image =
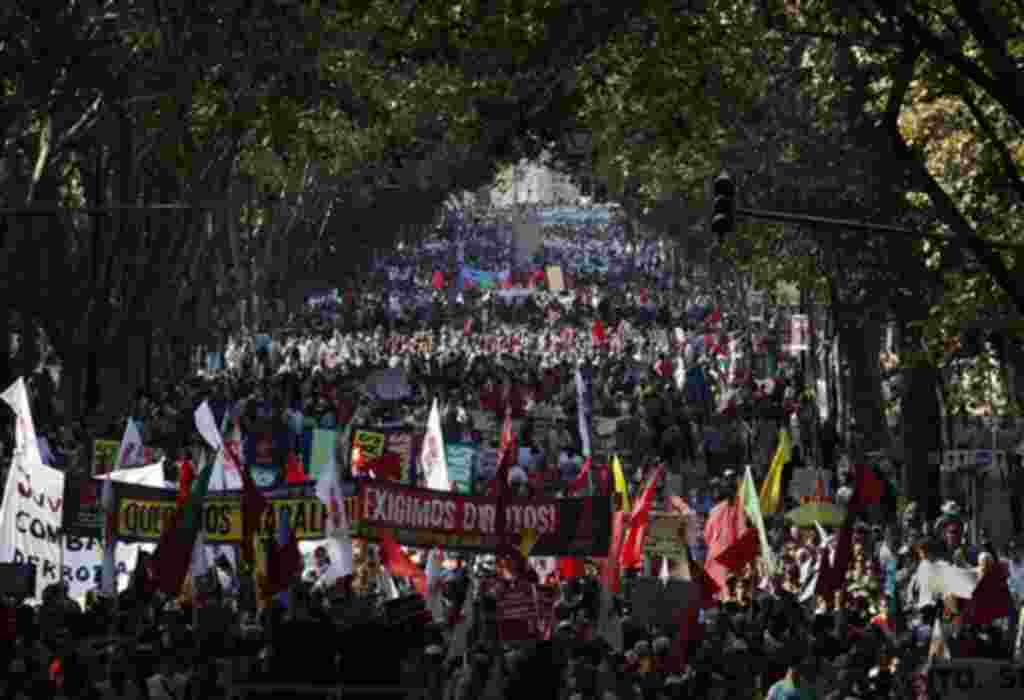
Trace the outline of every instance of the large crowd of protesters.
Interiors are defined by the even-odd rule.
[[[797,363],[782,345],[784,310],[771,308],[755,321],[694,280],[683,280],[659,246],[636,244],[615,221],[552,224],[530,262],[516,264],[500,217],[451,217],[435,236],[378,259],[367,278],[325,293],[278,328],[259,326],[234,333],[225,345],[208,348],[195,374],[138,393],[134,404],[94,422],[62,424],[56,381],[48,369],[31,378],[33,408],[48,461],[56,467],[76,469],[95,435],[118,435],[128,416],[139,426],[144,443],[173,465],[196,457],[195,407],[208,400],[218,422],[234,418],[244,435],[272,433],[275,465],[294,459],[308,428],[340,429],[354,418],[422,427],[436,398],[446,440],[497,446],[498,434],[476,423],[482,413],[499,418],[506,406],[516,420],[518,452],[510,477],[528,493],[542,472],[556,490],[579,475],[588,447],[579,427],[577,373],[586,377],[593,420],[605,419],[612,432],[593,436],[595,463],[620,458],[634,499],[658,465],[666,466],[655,508],[669,511],[676,496],[703,522],[735,497],[747,464],[760,484],[772,460],[781,428],[789,431],[794,445],[783,478],[784,505],[766,523],[772,555],[710,577],[708,530],[678,559],[651,557],[625,575],[615,598],[611,634],[602,607],[600,559],[534,577],[551,590],[553,624],[529,642],[503,643],[492,615],[508,569],[499,558],[448,553],[442,582],[443,615],[429,614],[408,582],[389,577],[373,544],[357,543],[354,575],[334,586],[317,585],[328,565],[326,549],[318,548],[285,599],[260,601],[245,570],[232,558],[220,557],[212,580],[172,598],[153,593],[138,574],[115,603],[97,594],[76,602],[54,585],[41,602],[7,600],[0,612],[0,663],[6,671],[4,698],[212,698],[243,682],[294,685],[275,694],[283,698],[307,685],[349,684],[405,687],[394,697],[471,698],[549,697],[570,700],[660,698],[899,698],[935,696],[923,679],[940,633],[951,658],[1012,660],[1019,649],[1017,615],[1024,592],[1024,541],[1012,536],[1002,548],[970,529],[963,504],[947,502],[938,521],[898,503],[888,473],[877,471],[885,494],[856,518],[839,523],[794,525],[781,516],[801,503],[787,486],[795,470],[814,464],[830,485],[815,497],[854,509],[861,465],[848,464],[833,422],[820,420]],[[632,583],[658,574],[698,582],[697,613],[653,623],[633,608]],[[942,562],[1003,586],[987,583],[971,599],[940,594],[919,576],[921,565]],[[385,401],[371,386],[374,374],[398,377],[399,394]],[[397,601],[411,605],[403,616],[381,613]],[[552,289],[552,266],[561,268],[563,288]],[[459,627],[470,608],[477,611],[468,632]]]

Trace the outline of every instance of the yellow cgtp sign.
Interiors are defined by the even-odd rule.
[[[328,512],[326,506],[315,497],[297,497],[270,500],[271,507],[264,513],[256,536],[271,536],[275,534],[280,517],[287,517],[292,532],[298,540],[322,539]],[[175,509],[175,501],[158,499],[121,498],[118,505],[118,537],[138,541],[157,541],[163,529],[173,516]],[[204,500],[202,512],[202,523],[208,543],[236,543],[242,540],[242,511],[240,498],[210,496]],[[344,499],[350,523],[355,522],[357,511],[357,497]]]

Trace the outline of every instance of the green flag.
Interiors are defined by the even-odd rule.
[[[208,491],[214,464],[208,460],[193,484],[189,496],[164,525],[153,559],[156,584],[161,591],[170,596],[177,596],[180,592],[190,567],[196,539],[203,525],[202,515],[204,502]]]
[[[742,506],[745,514],[758,533],[761,552],[770,572],[775,572],[775,562],[769,543],[760,504],[760,498],[752,476],[751,469],[747,465],[740,491]]]

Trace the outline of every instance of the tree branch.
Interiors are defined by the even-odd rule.
[[[1013,155],[1005,142],[999,138],[994,126],[965,86],[961,94],[962,99],[983,132],[998,152],[1007,176],[1013,189],[1021,200],[1024,201],[1024,182],[1018,169]]]
[[[983,49],[985,59],[991,73],[995,76],[1002,76],[1006,78],[1013,76],[1019,92],[1021,84],[1019,73],[1014,62],[1007,52],[1006,44],[996,33],[997,29],[983,13],[978,0],[955,0],[955,4],[961,17],[965,21]]]
[[[1024,107],[1017,95],[1015,84],[1012,90],[1005,90],[998,80],[989,75],[976,63],[968,59],[958,47],[929,31],[918,18],[908,10],[900,12],[898,18],[920,43],[926,49],[938,58],[946,62],[980,87],[999,103],[1017,120],[1018,124],[1024,124]],[[1020,79],[1013,79],[1014,84],[1018,83]],[[1014,75],[1020,72],[1015,70]]]

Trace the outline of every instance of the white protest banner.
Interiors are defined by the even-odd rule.
[[[98,539],[69,536],[61,538],[60,531],[63,509],[64,473],[40,463],[32,464],[23,463],[11,467],[0,508],[0,561],[35,565],[37,570],[37,599],[46,587],[63,579],[69,587],[69,595],[78,600],[101,583],[103,546]],[[119,544],[116,554],[116,567],[119,587],[124,589],[134,568],[139,548],[138,544]],[[63,562],[61,556],[62,542],[64,547]]]

